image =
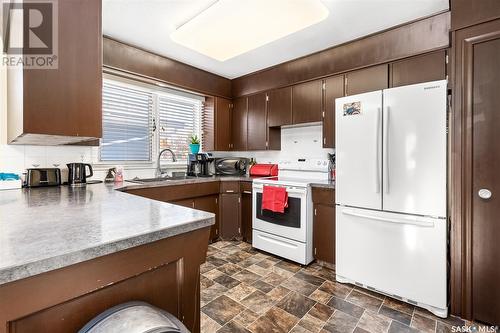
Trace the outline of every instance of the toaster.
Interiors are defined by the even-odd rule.
[[[61,172],[59,168],[31,168],[27,170],[26,183],[25,182],[26,187],[36,187],[55,186],[59,186],[61,183]]]

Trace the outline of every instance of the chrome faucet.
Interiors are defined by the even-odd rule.
[[[172,162],[176,162],[177,160],[177,159],[174,152],[171,149],[167,148],[162,150],[161,150],[158,156],[157,162],[156,175],[154,176],[159,177],[163,177],[164,173],[166,173],[166,171],[161,169],[161,165],[160,163],[162,154],[167,151],[171,153],[172,157]]]

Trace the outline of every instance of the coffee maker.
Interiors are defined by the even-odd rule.
[[[188,163],[187,174],[188,176],[203,177],[211,177],[214,173],[213,166],[214,158],[208,153],[199,153],[195,154],[188,154]]]

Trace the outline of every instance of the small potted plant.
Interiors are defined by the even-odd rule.
[[[197,135],[193,134],[190,138],[189,140],[190,144],[189,143],[190,150],[192,154],[196,154],[199,152],[200,148],[200,141]]]

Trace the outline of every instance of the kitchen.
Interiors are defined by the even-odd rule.
[[[24,0],[3,2],[0,120],[0,332],[148,332],[416,332],[499,331],[499,254],[494,245],[498,235],[496,193],[500,156],[494,135],[500,126],[493,110],[498,101],[500,6],[496,0],[380,1],[344,1],[338,0],[208,1]],[[29,62],[30,54],[41,62]]]

